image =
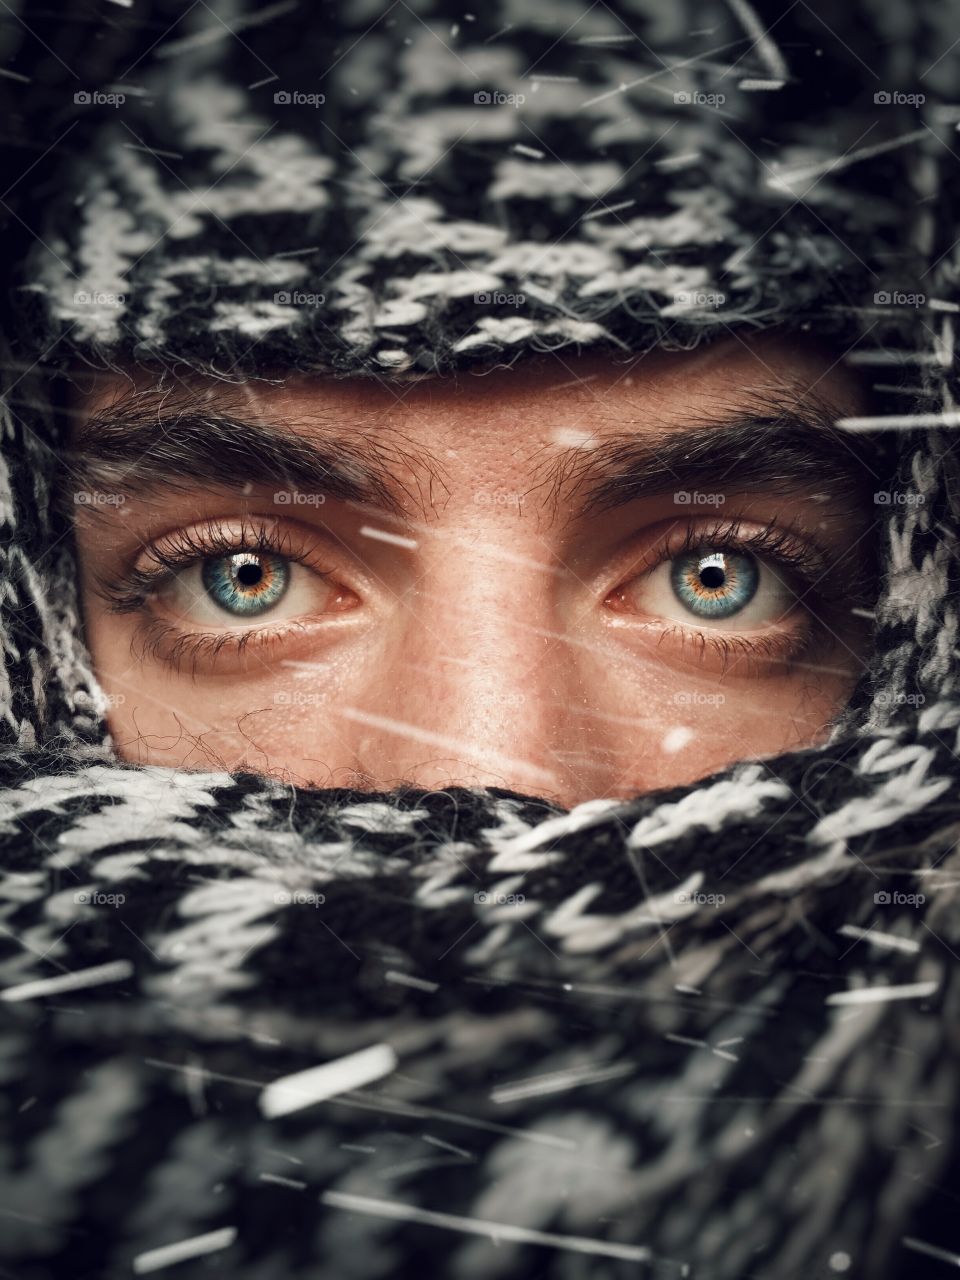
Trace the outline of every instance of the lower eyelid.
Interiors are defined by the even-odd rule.
[[[675,646],[678,656],[685,662],[695,659],[698,666],[713,670],[724,676],[736,675],[753,677],[783,674],[797,661],[809,653],[814,641],[814,630],[808,625],[801,625],[790,631],[772,628],[755,634],[714,631],[676,625],[659,628],[658,649]]]
[[[793,606],[769,622],[738,627],[736,615],[714,625],[693,615],[686,619],[634,612],[629,609],[611,609],[607,622],[635,641],[652,646],[662,659],[671,653],[683,663],[692,663],[723,675],[766,676],[785,673],[793,663],[811,652],[817,633],[810,611],[795,600]]]
[[[309,649],[311,659],[315,660],[318,626],[328,630],[330,623],[292,618],[269,624],[205,631],[189,631],[159,616],[147,618],[134,641],[138,657],[151,659],[171,666],[179,674],[233,674],[247,658],[254,672],[262,670],[275,674],[271,667],[264,666],[276,651],[286,656],[297,652],[296,641],[301,640]]]

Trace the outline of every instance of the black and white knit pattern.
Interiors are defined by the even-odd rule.
[[[682,1276],[708,1280],[936,1277],[957,1257],[960,965],[957,630],[959,479],[955,449],[956,73],[949,5],[864,3],[852,11],[725,4],[497,4],[471,14],[421,4],[301,12],[288,5],[136,13],[105,0],[74,19],[25,6],[10,29],[19,122],[12,212],[43,238],[20,274],[6,340],[1,472],[0,1036],[6,1137],[0,1143],[0,1271],[19,1278],[230,1275],[234,1280]],[[840,338],[888,386],[880,412],[907,419],[891,487],[909,496],[884,524],[874,663],[827,747],[733,767],[695,786],[564,812],[538,798],[491,790],[307,791],[264,777],[137,768],[115,761],[79,625],[71,542],[51,498],[62,423],[48,386],[69,361],[162,363],[236,380],[299,367],[368,376],[429,375],[544,349],[636,351],[777,324]],[[63,152],[43,153],[70,121],[56,110],[56,58],[91,73],[82,91],[127,95],[123,107],[80,103]],[[924,306],[904,311],[873,299],[923,278]],[[912,93],[925,69],[923,108],[873,101],[876,91]],[[674,100],[674,93],[725,94],[724,111]],[[323,107],[272,101],[293,91],[326,95]],[[473,102],[475,92],[524,95],[526,102]],[[301,305],[274,298],[296,290],[325,300]],[[522,306],[475,297],[524,294]]]
[[[875,199],[855,200],[841,175],[863,137],[880,158],[897,154],[904,131],[918,131],[917,110],[856,99],[817,133],[809,128],[818,80],[797,84],[772,40],[756,40],[755,17],[746,5],[636,6],[502,3],[472,14],[396,4],[377,21],[368,6],[338,6],[334,40],[320,18],[310,25],[317,61],[289,47],[294,19],[260,25],[228,4],[215,20],[206,6],[201,29],[162,41],[155,69],[102,86],[104,122],[44,225],[44,251],[26,288],[38,291],[46,315],[92,353],[178,360],[223,377],[273,365],[358,373],[431,372],[527,350],[606,345],[615,353],[660,345],[689,346],[730,326],[827,317],[826,301],[859,302],[864,242],[880,253],[869,265],[892,288],[889,246],[903,255],[904,203],[889,198],[889,162],[874,165]],[[779,96],[791,99],[774,145],[769,125]],[[240,31],[241,39],[209,43],[220,22]],[[942,145],[933,133],[911,143],[936,157]],[[830,94],[843,90],[844,66],[834,66]],[[83,130],[96,102],[76,108]]]

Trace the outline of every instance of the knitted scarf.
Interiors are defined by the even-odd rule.
[[[941,0],[863,0],[852,6],[709,0],[493,0],[472,12],[439,3],[80,3],[57,9],[22,0],[3,6],[4,281],[0,581],[0,1274],[30,1280],[160,1274],[240,1280],[693,1277],[703,1280],[936,1277],[958,1263],[960,960],[957,653],[960,487],[956,447],[958,8]],[[737,764],[694,785],[571,809],[501,789],[309,790],[269,776],[131,766],[115,758],[79,617],[72,536],[56,496],[66,370],[135,364],[240,382],[299,370],[382,380],[460,376],[542,352],[675,350],[763,328],[825,336],[873,381],[887,447],[877,448],[878,490],[901,498],[878,508],[879,587],[869,668],[825,746]]]

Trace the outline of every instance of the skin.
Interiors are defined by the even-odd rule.
[[[426,456],[439,474],[431,483],[415,461],[396,470],[407,491],[396,514],[338,501],[277,505],[275,482],[241,491],[208,485],[126,495],[121,505],[75,506],[85,628],[99,680],[113,703],[109,719],[122,758],[177,767],[253,769],[306,785],[387,788],[403,781],[427,788],[486,784],[549,797],[565,805],[691,782],[740,758],[759,757],[820,741],[863,667],[863,622],[847,608],[817,606],[813,594],[746,627],[734,617],[705,628],[672,598],[663,570],[651,595],[650,561],[693,524],[714,531],[718,520],[784,528],[821,548],[831,585],[850,600],[864,573],[855,549],[866,527],[855,502],[827,502],[808,481],[795,492],[738,491],[735,474],[720,477],[723,502],[705,509],[678,505],[671,492],[640,498],[612,511],[583,516],[580,493],[550,490],[550,462],[574,443],[584,455],[615,432],[676,431],[764,390],[790,397],[810,389],[839,416],[863,411],[864,396],[853,376],[834,356],[787,339],[763,337],[749,344],[734,338],[693,353],[655,353],[627,364],[567,355],[455,382],[432,380],[401,387],[303,377],[243,387],[244,415],[311,439],[332,415],[381,439],[402,438],[407,457]],[[284,530],[331,578],[303,570],[308,610],[242,651],[224,645],[214,657],[172,660],[171,641],[198,589],[169,588],[138,612],[115,613],[98,589],[164,535],[213,520],[234,529],[254,523]],[[135,372],[91,378],[81,387],[80,422],[151,380]],[[216,618],[187,628],[209,636],[270,627],[270,618]],[[772,636],[780,643],[803,631],[809,640],[794,654],[758,652]],[[176,390],[204,402],[223,389],[196,379]],[[150,648],[144,629],[160,616],[169,638]],[[718,636],[736,641],[736,653],[717,653]]]

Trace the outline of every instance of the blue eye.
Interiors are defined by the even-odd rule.
[[[748,605],[757,592],[760,577],[756,561],[752,556],[742,553],[716,552],[705,549],[677,557],[671,567],[670,582],[677,599],[696,617],[707,619],[720,619],[729,617],[739,612]]]
[[[211,599],[224,610],[239,616],[250,616],[262,613],[274,606],[283,596],[290,582],[290,565],[281,557],[270,553],[244,552],[203,560],[202,582]]]

